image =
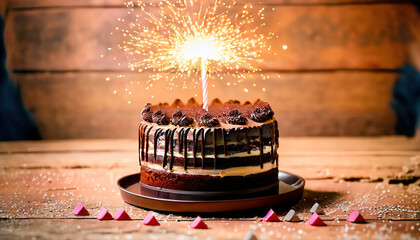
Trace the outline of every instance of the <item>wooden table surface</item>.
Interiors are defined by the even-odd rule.
[[[256,212],[246,213],[242,216],[221,215],[203,217],[210,229],[206,230],[196,230],[187,228],[194,216],[188,216],[153,212],[162,225],[158,227],[143,226],[140,221],[150,212],[122,202],[116,182],[120,177],[138,172],[137,142],[133,140],[81,140],[5,142],[0,143],[0,239],[186,239],[242,239],[251,228],[258,239],[415,239],[420,239],[420,139],[399,137],[351,138],[280,138],[279,161],[280,169],[302,176],[307,180],[303,198],[294,208],[303,221],[298,223],[280,222],[272,223],[260,222],[266,212]],[[133,221],[97,221],[96,216],[101,207],[105,207],[113,214],[123,206],[131,216]],[[321,217],[328,225],[324,227],[308,226],[305,222],[310,216],[309,209],[316,201],[324,208],[325,214]],[[358,209],[367,220],[368,224],[356,224],[345,222],[346,218],[353,209]],[[90,212],[91,216],[77,217],[72,214],[72,209],[79,203],[83,203]],[[289,209],[280,209],[275,212],[282,218]]]

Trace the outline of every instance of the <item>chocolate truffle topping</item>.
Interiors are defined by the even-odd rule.
[[[237,109],[229,111],[226,117],[227,122],[231,124],[242,125],[243,125],[247,124],[247,120]]]
[[[172,124],[180,126],[186,126],[191,125],[194,121],[194,119],[190,117],[188,117],[184,114],[182,112],[180,109],[177,109],[173,115],[171,120]]]
[[[141,115],[143,120],[149,122],[153,122],[153,117],[152,119],[153,114],[152,109],[152,105],[149,103],[147,103],[144,107],[142,111],[141,110]]]
[[[182,100],[176,99],[169,107],[167,103],[152,105],[150,103],[146,104],[141,112],[141,115],[144,121],[156,123],[160,125],[166,125],[170,124],[184,127],[188,126],[194,128],[199,126],[212,127],[220,127],[224,123],[228,123],[234,125],[245,125],[259,123],[263,123],[274,119],[273,117],[274,113],[269,104],[259,99],[254,103],[246,101],[242,104],[236,100],[230,100],[224,103],[223,103],[217,98],[211,101],[208,111],[204,110],[198,102],[193,98],[189,99],[187,104],[183,104]]]
[[[274,113],[268,103],[263,103],[256,107],[252,113],[251,114],[251,119],[257,122],[263,122],[269,120],[273,118]]]
[[[165,113],[163,113],[160,109],[154,113],[152,119],[153,117],[153,122],[156,123],[160,125],[168,125],[170,121],[169,117],[167,117]]]
[[[200,126],[213,127],[220,126],[220,124],[219,120],[212,115],[208,113],[206,113],[200,117]]]

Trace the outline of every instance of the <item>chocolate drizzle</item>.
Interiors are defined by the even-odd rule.
[[[154,162],[158,161],[157,160],[156,158],[157,154],[157,148],[158,138],[160,137],[160,133],[164,130],[162,129],[158,129],[155,131],[154,138]]]
[[[196,167],[196,137],[197,139],[196,134],[196,129],[194,129],[193,132],[193,166]]]
[[[224,147],[224,154],[226,157],[227,153],[227,149],[226,138],[226,130],[224,129],[222,129],[222,135]]]
[[[190,130],[190,128],[187,128],[185,134],[185,139],[184,137],[185,142],[184,147],[185,145],[184,154],[184,169],[186,170],[188,166],[187,150],[187,141],[188,133]]]
[[[202,134],[202,153],[201,151],[202,155],[202,168],[205,168],[204,164],[205,158],[205,142],[206,134],[206,130],[203,129]]]
[[[263,167],[263,148],[262,135],[263,137],[262,131],[262,127],[260,126],[258,127],[259,135],[259,140],[260,156],[260,166],[262,170]]]
[[[179,148],[179,154],[181,154],[183,150],[183,140],[184,130],[186,129],[182,128],[181,128],[178,134]]]
[[[145,139],[146,145],[145,150],[146,148],[145,154],[145,158],[146,162],[148,162],[148,158],[149,142],[149,137],[150,131],[154,128],[152,127],[154,126],[150,127],[146,134],[146,141]]]
[[[275,159],[273,155],[274,151],[274,128],[273,130],[274,124],[272,123],[269,124],[270,135],[271,137],[270,142],[271,152],[270,150],[271,163],[273,164]]]
[[[164,151],[163,167],[164,169],[167,164],[167,154],[169,150],[169,143],[170,137],[172,133],[172,130],[171,129],[167,129],[164,134],[164,144],[165,142]]]
[[[214,129],[213,130],[213,144],[214,160],[214,169],[218,168],[217,167],[217,150],[216,152],[217,148],[217,136],[216,138],[217,132],[216,133],[217,128],[216,128]]]
[[[244,149],[249,155],[256,143],[259,150],[259,164],[262,170],[264,163],[264,159],[267,163],[267,155],[269,154],[264,155],[264,146],[270,146],[269,160],[273,165],[274,161],[278,167],[278,155],[276,151],[278,144],[277,136],[278,136],[277,122],[274,121],[262,126],[258,126],[251,128],[236,128],[232,129],[200,127],[200,128],[185,127],[167,128],[159,128],[154,131],[154,136],[153,140],[154,146],[153,158],[152,162],[161,162],[164,169],[168,164],[171,171],[175,163],[174,148],[178,147],[179,154],[183,154],[184,162],[184,169],[186,170],[190,164],[188,160],[188,149],[192,149],[193,167],[200,166],[199,161],[197,164],[197,147],[201,148],[201,167],[206,168],[213,167],[213,169],[223,168],[223,164],[218,164],[219,159],[218,154],[218,138],[221,136],[220,142],[223,142],[223,152],[226,157],[229,149],[235,147],[234,145],[227,145],[227,136],[230,131],[235,131],[238,143],[245,138]],[[148,155],[150,132],[155,126],[142,123],[139,127],[139,160],[148,162],[149,153]],[[208,154],[213,154],[213,163],[211,166],[206,158],[206,152],[208,153],[210,149],[206,149],[206,145],[208,134],[212,134],[212,152]],[[157,152],[158,148],[164,149],[163,158],[158,159]],[[189,140],[192,144],[188,144],[188,136],[190,130],[192,133],[192,141]],[[266,132],[269,131],[270,139],[264,138],[264,132]],[[258,133],[258,141],[254,140],[255,136],[255,128]],[[162,134],[164,135],[163,141],[158,147]],[[174,141],[175,134],[178,134],[178,141]]]
[[[204,131],[204,128],[200,128],[200,130],[199,128],[197,132],[196,130],[195,140],[193,144],[193,146],[194,144],[193,149],[195,149],[194,158],[194,167],[196,167],[197,166],[196,161],[196,157],[197,147],[199,139],[198,140],[200,133]]]
[[[174,161],[174,143],[173,145],[174,136],[176,129],[175,129],[171,132],[170,139],[170,150],[171,156],[170,169],[172,169]]]
[[[249,131],[247,130],[245,130],[245,136],[246,142],[245,149],[246,149],[248,154],[252,153],[251,152],[250,140]]]
[[[141,154],[143,160],[145,157],[144,152],[145,138],[145,134],[147,127],[147,125],[145,125],[142,130],[141,133],[142,133],[141,136],[142,136],[141,138],[142,142],[141,149]]]
[[[273,122],[274,127],[275,135],[274,133],[275,142],[277,147],[279,146],[278,137],[279,136],[278,123],[279,122],[275,121]],[[274,151],[275,156],[274,157],[276,161],[276,165],[278,168],[278,155],[277,151]]]
[[[143,156],[143,147],[144,141],[141,141],[142,135],[142,129],[143,127],[140,123],[138,131],[139,135],[138,137],[139,145],[138,149],[139,157],[139,165],[141,165],[141,161]]]

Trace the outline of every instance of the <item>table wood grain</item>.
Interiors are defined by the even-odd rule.
[[[415,239],[420,237],[420,138],[390,137],[338,137],[294,137],[280,138],[279,159],[279,168],[304,177],[307,181],[303,198],[294,208],[303,221],[296,223],[281,222],[275,223],[267,223],[260,221],[267,209],[232,215],[202,215],[210,229],[206,230],[194,230],[187,227],[196,215],[181,215],[153,212],[162,225],[158,227],[142,226],[141,221],[150,211],[131,206],[122,201],[116,182],[119,178],[138,171],[137,141],[128,139],[38,141],[0,142],[0,239],[7,239],[218,239],[243,239],[246,233],[251,229],[259,239],[346,239],[350,238],[371,239]],[[133,221],[99,221],[95,219],[101,207],[105,207],[113,214],[122,206],[130,215]],[[312,227],[304,223],[310,216],[309,209],[316,201],[323,207],[325,214],[320,217],[327,223],[326,227]],[[353,209],[358,209],[367,220],[368,224],[352,224],[345,221]],[[90,213],[88,217],[77,217],[72,214],[72,209],[79,203],[83,203]],[[276,212],[280,218],[284,217],[288,209],[277,208]]]

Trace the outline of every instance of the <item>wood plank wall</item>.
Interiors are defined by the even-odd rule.
[[[261,0],[259,4],[265,5],[267,26],[264,31],[274,31],[280,37],[270,42],[277,56],[267,55],[262,66],[266,79],[250,74],[244,82],[235,86],[226,87],[227,80],[211,80],[210,98],[253,100],[261,98],[271,103],[279,122],[280,134],[284,136],[327,135],[331,136],[344,135],[385,135],[394,134],[395,114],[390,107],[391,93],[393,85],[398,76],[397,69],[410,60],[412,45],[419,42],[417,28],[420,24],[419,14],[415,6],[407,1],[348,0]],[[200,87],[185,90],[167,90],[164,82],[156,82],[154,87],[148,91],[144,90],[148,74],[128,72],[124,61],[119,67],[112,57],[121,55],[113,49],[121,39],[110,35],[117,24],[116,19],[127,16],[127,10],[121,0],[79,0],[67,1],[45,0],[7,0],[5,15],[6,27],[5,33],[8,55],[8,66],[14,79],[20,87],[25,102],[29,110],[34,114],[44,139],[75,138],[116,138],[135,137],[141,107],[147,102],[173,101],[178,95],[184,102],[195,95],[201,100]],[[245,94],[244,88],[249,89],[249,93]],[[281,48],[287,44],[287,51]],[[122,73],[125,78],[117,78]],[[112,81],[105,81],[109,76]]]

